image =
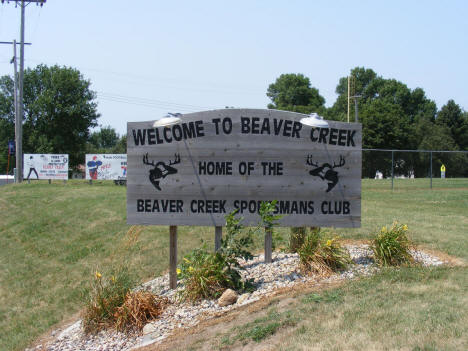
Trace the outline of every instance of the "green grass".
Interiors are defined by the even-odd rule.
[[[66,184],[61,183],[33,182],[29,184],[0,186],[0,241],[0,350],[21,350],[42,333],[81,310],[84,305],[84,297],[89,288],[89,282],[98,268],[103,274],[109,271],[112,265],[125,259],[136,268],[139,282],[160,275],[168,270],[169,250],[168,227],[145,227],[140,236],[138,244],[128,249],[124,249],[126,240],[125,236],[129,228],[126,224],[125,187],[115,185],[111,182],[94,182],[91,186],[85,182],[70,181]],[[214,229],[208,228],[180,227],[178,244],[180,258],[195,246],[199,246],[202,239],[213,241]]]
[[[92,186],[84,182],[70,181],[66,184],[41,182],[0,187],[0,331],[0,350],[19,350],[29,345],[33,340],[56,324],[69,318],[82,309],[84,295],[97,267],[105,274],[113,264],[125,258],[137,270],[138,280],[143,281],[168,271],[168,227],[145,227],[136,246],[125,249],[126,231],[125,187],[116,186],[111,182],[94,182]],[[467,349],[468,301],[468,271],[466,267],[429,269],[411,268],[386,270],[374,277],[353,282],[333,292],[300,298],[281,315],[279,320],[258,321],[248,326],[256,331],[249,335],[233,330],[219,337],[231,341],[261,343],[285,332],[289,337],[276,344],[278,349],[307,349],[307,345],[316,343],[318,349],[389,349],[428,350],[437,349],[460,350]],[[410,239],[429,248],[437,249],[468,260],[468,180],[434,179],[434,188],[429,190],[429,179],[395,180],[395,190],[391,191],[388,180],[364,180],[362,196],[362,227],[355,229],[337,229],[338,233],[345,238],[370,238],[370,234],[395,220],[408,225]],[[202,239],[213,245],[215,229],[203,227],[179,227],[179,258],[195,247],[199,247]],[[288,229],[279,229],[277,237],[287,243]],[[287,322],[288,318],[302,321],[296,326]],[[259,250],[263,244],[257,240]]]

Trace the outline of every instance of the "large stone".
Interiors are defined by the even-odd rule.
[[[228,289],[224,291],[224,292],[218,300],[218,305],[221,307],[227,306],[232,304],[236,303],[236,302],[238,298],[238,294],[234,291],[232,289]]]

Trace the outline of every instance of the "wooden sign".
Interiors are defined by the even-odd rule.
[[[329,121],[328,128],[309,127],[299,121],[307,115],[277,110],[245,109],[223,109],[182,115],[179,123],[164,127],[153,127],[154,121],[129,123],[127,127],[127,223],[132,224],[220,226],[225,225],[225,215],[236,209],[247,224],[257,224],[259,219],[258,211],[262,201],[277,200],[276,213],[285,215],[279,224],[283,226],[315,226],[360,227],[361,207],[361,151],[362,141],[361,124]]]

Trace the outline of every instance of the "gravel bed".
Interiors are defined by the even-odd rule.
[[[243,277],[253,280],[256,288],[254,292],[241,295],[235,304],[223,307],[218,306],[217,300],[203,300],[193,304],[179,301],[177,293],[184,287],[179,281],[177,290],[169,289],[169,274],[156,278],[141,285],[138,289],[151,291],[159,295],[167,297],[172,303],[167,308],[159,319],[146,325],[143,331],[143,335],[128,335],[110,330],[101,332],[93,336],[87,336],[83,334],[80,320],[63,331],[58,330],[52,333],[56,339],[46,345],[40,345],[33,349],[26,349],[26,351],[38,350],[59,351],[79,350],[88,351],[97,351],[106,350],[113,351],[128,350],[161,341],[169,336],[174,329],[192,327],[213,315],[228,311],[271,295],[279,288],[292,287],[296,284],[314,281],[320,282],[344,280],[372,274],[379,269],[372,259],[372,252],[368,245],[345,245],[353,261],[348,270],[320,279],[316,276],[303,276],[298,269],[299,259],[298,254],[282,253],[273,253],[273,263],[265,264],[263,255],[259,255],[248,261],[239,261],[245,269],[242,273]],[[416,261],[424,266],[437,266],[446,263],[436,257],[422,251],[412,250],[411,253]]]

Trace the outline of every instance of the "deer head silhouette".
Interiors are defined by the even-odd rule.
[[[320,166],[312,161],[312,155],[308,155],[306,163],[310,166],[317,167],[309,171],[309,175],[316,176],[328,182],[328,187],[326,193],[333,189],[339,180],[338,176],[338,172],[333,169],[340,167],[345,166],[345,161],[344,157],[340,155],[340,160],[338,164],[333,163],[333,167],[328,163],[324,163]]]
[[[143,157],[143,163],[147,165],[155,167],[149,171],[149,179],[155,188],[161,191],[159,184],[161,179],[162,179],[169,175],[177,173],[177,169],[171,166],[176,164],[180,163],[180,155],[175,153],[175,160],[168,163],[160,161],[155,164],[154,161],[148,162],[148,152]]]

